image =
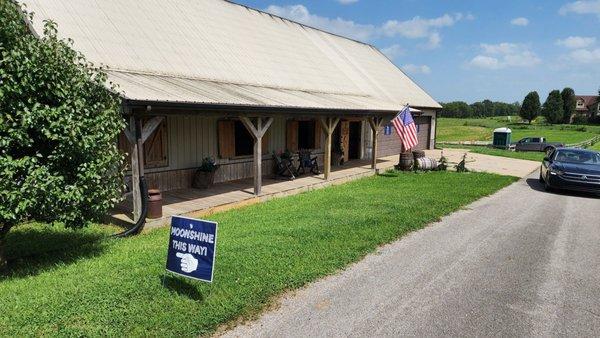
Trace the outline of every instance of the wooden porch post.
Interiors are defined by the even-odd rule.
[[[256,126],[248,117],[240,116],[240,119],[246,128],[254,138],[254,149],[253,153],[254,157],[253,161],[254,173],[254,194],[257,196],[261,194],[262,182],[262,138],[274,120],[272,117],[267,118],[263,125],[263,118],[260,117],[256,118]]]
[[[340,119],[338,118],[329,117],[323,118],[322,116],[319,120],[323,128],[323,130],[326,134],[326,140],[324,158],[324,179],[327,180],[329,179],[331,168],[331,161],[332,139],[332,135]]]
[[[369,124],[371,127],[373,135],[372,152],[372,160],[371,167],[374,171],[375,170],[377,169],[378,147],[378,142],[377,137],[378,139],[379,130],[381,127],[383,120],[383,118],[379,117],[370,117],[366,120],[368,120]]]
[[[139,184],[140,180],[140,177],[144,175],[144,171],[143,144],[156,129],[164,119],[164,117],[153,117],[147,124],[142,126],[141,118],[131,115],[131,109],[127,108],[127,112],[130,116],[129,128],[125,130],[125,134],[130,144],[131,167],[132,177],[133,216],[134,223],[139,220],[141,213],[142,198]]]
[[[130,142],[131,169],[132,173],[132,186],[133,208],[133,218],[134,222],[138,221],[141,214],[141,193],[139,184],[140,180],[140,160],[138,157],[139,155],[136,129],[139,122],[141,125],[141,121],[133,116],[130,116],[129,131],[128,139]]]

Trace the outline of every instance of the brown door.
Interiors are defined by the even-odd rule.
[[[420,150],[424,150],[429,149],[430,138],[431,126],[431,117],[427,116],[422,116],[418,117],[414,117],[414,120],[417,127],[417,132],[418,144],[414,149]]]
[[[349,140],[348,155],[350,160],[355,159],[360,159],[361,137],[362,125],[360,121],[351,121],[349,125]]]
[[[350,122],[348,121],[341,121],[340,124],[340,141],[342,148],[343,146],[343,152],[344,160],[346,163],[349,159],[349,128]]]

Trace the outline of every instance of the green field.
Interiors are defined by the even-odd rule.
[[[545,137],[551,142],[562,142],[568,144],[576,143],[588,140],[600,134],[600,126],[557,125],[534,124],[530,125],[521,123],[519,117],[511,117],[511,121],[506,117],[492,117],[494,118],[471,119],[445,118],[437,118],[437,142],[454,141],[491,141],[493,129],[501,127],[508,127],[512,129],[512,141],[515,142],[525,137],[533,137],[538,136]]]
[[[271,303],[275,296],[335,272],[360,259],[381,245],[392,241],[411,231],[421,228],[456,210],[513,182],[516,178],[483,173],[430,172],[426,173],[401,173],[389,172],[382,175],[214,215],[209,218],[219,222],[219,236],[214,284],[209,284],[163,276],[168,238],[168,228],[162,228],[128,239],[101,239],[107,234],[116,230],[96,227],[79,232],[33,225],[21,226],[9,233],[8,252],[12,259],[8,274],[0,278],[0,336],[126,336],[195,337],[212,333],[221,324],[254,316]]]

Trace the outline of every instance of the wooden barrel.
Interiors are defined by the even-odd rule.
[[[397,169],[403,171],[408,171],[412,170],[414,162],[414,158],[412,152],[404,152],[400,154],[399,159],[399,164],[397,165]]]
[[[423,170],[433,170],[437,169],[438,165],[438,161],[434,158],[423,157],[421,158],[415,159],[418,169]]]
[[[415,160],[421,158],[425,157],[425,151],[421,150],[413,150],[412,152]]]

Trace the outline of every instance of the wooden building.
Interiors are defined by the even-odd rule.
[[[342,151],[345,160],[370,159],[400,153],[401,144],[388,122],[406,103],[412,106],[418,127],[420,148],[434,147],[436,112],[442,107],[378,50],[372,46],[227,1],[219,0],[189,0],[167,1],[143,0],[25,0],[28,9],[36,14],[30,28],[39,34],[43,29],[43,21],[49,19],[57,22],[60,36],[74,40],[74,47],[96,64],[106,66],[110,81],[117,84],[124,103],[124,114],[143,128],[142,139],[144,170],[151,188],[166,190],[190,187],[193,173],[205,157],[214,157],[221,166],[216,175],[217,182],[254,177],[256,194],[260,194],[262,176],[273,173],[272,153],[287,150],[312,149],[323,165],[325,178],[329,176],[331,151]],[[125,150],[136,149],[137,145],[124,138],[120,141]]]

